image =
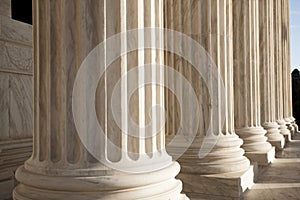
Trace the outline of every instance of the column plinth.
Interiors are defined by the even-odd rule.
[[[267,132],[268,142],[277,149],[280,150],[285,146],[285,140],[282,134],[280,134],[280,126],[275,122],[266,122],[262,124],[262,125]]]
[[[283,119],[279,120],[277,120],[278,125],[280,126],[279,128],[280,132],[284,137],[286,142],[292,141],[291,140],[291,133],[287,126],[287,122]]]
[[[260,165],[267,165],[271,162],[275,160],[275,150],[272,146],[268,141],[267,142],[268,138],[264,136],[267,132],[263,127],[257,126],[259,127],[250,127],[239,129],[236,130],[237,134],[243,139],[244,143],[242,147],[245,151],[245,153],[246,157],[250,159],[251,161],[256,162]]]
[[[288,118],[284,118],[284,120],[286,123],[286,125],[289,130],[291,134],[291,137],[293,137],[296,132],[295,127],[293,124],[295,123],[289,116]]]

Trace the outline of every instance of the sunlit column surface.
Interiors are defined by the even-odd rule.
[[[268,142],[269,142],[279,150],[283,148],[285,143],[284,137],[280,133],[279,126],[276,122],[275,113],[275,93],[274,54],[274,36],[273,27],[274,23],[273,18],[273,0],[266,0],[264,1],[259,1],[259,48],[259,52],[260,63],[259,61],[260,69],[259,73],[260,75],[260,98],[261,102],[260,106],[261,114],[261,119],[262,125],[267,131]]]
[[[205,60],[203,55],[196,57],[199,49],[194,49],[190,45],[186,45],[180,40],[173,38],[165,42],[173,44],[176,47],[181,44],[180,48],[194,59],[200,60],[204,73],[200,74],[196,69],[199,66],[192,66],[189,61],[177,55],[170,53],[165,54],[166,65],[172,67],[177,71],[181,73],[192,86],[196,94],[198,103],[200,107],[199,113],[200,121],[195,121],[191,114],[197,111],[192,109],[192,95],[186,93],[182,83],[178,83],[179,79],[171,79],[177,87],[178,94],[177,98],[168,91],[166,101],[168,117],[166,128],[166,143],[170,142],[181,131],[180,120],[189,127],[182,135],[189,135],[193,128],[198,125],[196,132],[196,136],[192,144],[182,156],[178,160],[181,166],[181,173],[177,176],[184,182],[184,192],[192,198],[202,198],[201,194],[220,195],[234,197],[239,197],[244,190],[252,184],[253,178],[253,170],[250,166],[249,160],[243,156],[244,150],[240,147],[243,141],[234,133],[234,117],[233,80],[232,11],[232,0],[226,0],[215,1],[199,0],[184,1],[178,0],[167,0],[165,4],[165,28],[171,29],[179,32],[185,34],[186,37],[190,37],[199,44],[209,59]],[[182,141],[167,147],[168,153],[175,154],[184,142]],[[217,112],[212,112],[212,107],[215,106],[212,102],[213,95],[208,92],[212,87],[217,94]],[[200,149],[210,152],[204,157],[199,156]],[[182,110],[181,99],[183,99],[184,105],[188,112]],[[214,143],[212,135],[219,135],[219,138]],[[222,190],[214,189],[221,186]],[[218,75],[222,79],[215,79]],[[169,77],[175,75],[169,73]],[[209,150],[211,143],[213,148]]]
[[[292,87],[291,68],[291,64],[290,49],[291,51],[290,42],[290,0],[285,0],[287,1],[282,1],[283,8],[282,9],[282,14],[283,24],[282,22],[283,27],[282,31],[283,45],[284,45],[283,50],[283,56],[284,54],[283,63],[283,69],[285,76],[283,80],[285,84],[283,85],[284,101],[284,119],[287,123],[288,127],[291,132],[292,136],[293,135],[297,132],[298,132],[298,127],[293,116],[292,101]]]
[[[163,71],[153,69],[150,74],[146,69],[137,69],[127,78],[121,80],[121,88],[114,89],[114,85],[130,70],[148,63],[158,64],[162,63],[163,55],[160,51],[139,51],[135,50],[127,54],[119,56],[111,63],[112,57],[120,51],[137,44],[142,47],[144,40],[143,32],[137,32],[133,38],[129,33],[118,37],[109,44],[109,38],[119,33],[138,28],[142,29],[149,26],[162,27],[162,0],[145,1],[141,0],[113,0],[81,1],[65,0],[45,1],[34,0],[34,7],[34,78],[34,145],[32,157],[17,171],[16,177],[20,183],[14,190],[14,200],[34,199],[39,200],[70,199],[74,200],[105,199],[131,200],[136,199],[167,199],[176,200],[186,198],[180,195],[182,183],[175,178],[180,169],[178,163],[174,162],[164,149],[164,133],[162,128],[157,134],[146,137],[145,129],[140,129],[133,131],[129,127],[130,122],[126,115],[128,111],[134,122],[142,127],[146,126],[149,109],[153,119],[156,119],[155,113],[151,113],[152,104],[162,104],[164,100],[161,86],[154,85],[149,88],[142,87],[137,88],[131,99],[128,100],[130,86],[138,86],[149,76],[154,79],[162,78]],[[110,65],[98,83],[85,84],[91,80],[95,80],[94,74],[98,72],[96,68],[82,72],[81,64],[98,44],[106,40],[96,56],[87,66],[92,67],[100,63]],[[95,120],[89,111],[96,110],[96,118],[105,133],[101,136],[93,135],[94,124],[90,123]],[[163,43],[162,35],[152,32],[151,39]],[[112,111],[117,106],[117,117],[121,116],[121,126],[118,126]],[[90,108],[87,100],[92,98],[95,94],[95,107]],[[79,118],[78,124],[85,120],[88,124],[81,128],[73,121]],[[82,75],[83,80],[79,80],[78,85],[74,84],[78,74]],[[88,93],[93,86],[97,87],[94,94]],[[78,108],[71,107],[75,97]],[[92,152],[89,145],[93,145],[97,152]],[[114,91],[119,98],[113,99]]]
[[[290,141],[291,139],[291,133],[289,129],[287,129],[287,123],[284,119],[284,104],[283,85],[283,80],[286,75],[283,71],[283,54],[282,27],[282,0],[273,0],[274,4],[273,3],[274,9],[274,54],[275,60],[274,58],[275,76],[276,79],[275,84],[275,95],[276,93],[275,100],[276,100],[275,105],[275,115],[277,122],[280,126],[280,130],[282,135],[284,136],[286,141]]]
[[[262,165],[272,162],[275,158],[275,150],[267,140],[268,138],[264,135],[268,132],[261,126],[260,114],[261,110],[260,88],[259,61],[259,0],[233,0],[233,31],[234,79],[234,95],[235,105],[234,109],[235,113],[235,125],[237,134],[243,139],[244,143],[242,146],[246,153],[245,155],[252,161]]]

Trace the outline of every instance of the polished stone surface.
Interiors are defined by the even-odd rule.
[[[48,0],[44,1],[34,0],[33,5],[34,15],[34,89],[34,127],[33,155],[16,172],[16,178],[19,182],[13,193],[13,200],[41,199],[56,200],[66,199],[79,200],[101,199],[106,200],[116,199],[121,200],[135,199],[144,200],[155,199],[168,200],[189,199],[180,194],[183,183],[174,177],[180,172],[180,166],[166,154],[164,142],[164,132],[147,139],[143,137],[145,129],[136,129],[137,137],[121,133],[130,131],[129,118],[123,115],[131,108],[121,109],[122,131],[117,126],[112,115],[112,106],[110,94],[113,90],[113,84],[124,74],[135,66],[149,63],[149,55],[153,58],[151,63],[160,65],[164,54],[152,50],[151,54],[141,51],[136,51],[129,55],[122,55],[122,60],[117,60],[104,72],[105,85],[101,87],[101,81],[95,96],[95,101],[99,102],[95,109],[98,116],[90,116],[89,109],[82,103],[74,109],[74,101],[81,102],[88,98],[89,92],[80,90],[76,81],[79,75],[79,85],[85,81],[80,78],[90,79],[90,68],[87,72],[82,73],[80,66],[89,53],[100,43],[113,35],[135,28],[144,28],[151,22],[157,26],[162,26],[163,1],[146,1],[139,0],[123,1],[77,1],[69,0],[61,2]],[[152,94],[155,98],[145,99],[148,94],[143,87],[138,89],[138,98],[134,106],[134,118],[140,126],[146,124],[145,110],[153,105],[163,104],[163,96],[158,86],[153,87]],[[90,147],[95,147],[77,134],[88,133],[94,128],[88,126],[78,127],[79,117],[97,121],[97,117],[105,132],[105,137],[96,138],[98,156],[92,154]],[[129,97],[129,84],[140,82],[150,73],[139,69],[133,80],[128,78],[128,82],[121,81],[122,88],[125,88],[122,96],[113,98],[123,105],[128,106],[124,99]],[[114,58],[114,51],[122,46],[127,49],[131,43],[121,38],[120,45],[113,48],[106,42],[104,59],[109,66],[109,60]],[[143,35],[138,33],[138,37],[133,37],[133,44],[142,42]],[[154,74],[151,70],[151,77],[156,79],[161,75],[159,70],[155,70]],[[157,169],[154,164],[161,165],[164,158],[168,158],[166,165]],[[163,38],[155,33],[155,41],[159,41]],[[92,139],[96,134],[89,134],[87,138]],[[90,87],[94,83],[88,81],[86,87]],[[112,163],[113,167],[108,166],[103,162]],[[111,142],[118,146],[113,149]],[[159,117],[155,111],[154,117]],[[146,168],[149,170],[140,172]]]
[[[193,126],[198,126],[197,136],[193,141],[189,148],[178,160],[181,166],[181,172],[177,177],[183,181],[183,191],[192,199],[201,199],[203,195],[220,195],[230,197],[239,197],[246,188],[251,187],[253,180],[253,170],[250,166],[250,161],[244,156],[244,150],[240,147],[243,143],[241,139],[235,134],[234,127],[234,122],[233,101],[234,97],[233,76],[233,66],[234,64],[232,47],[233,43],[232,15],[233,3],[231,0],[218,1],[186,1],[186,4],[176,0],[166,0],[167,11],[165,13],[166,19],[165,28],[181,32],[191,37],[201,45],[212,59],[218,65],[218,69],[214,73],[218,72],[224,81],[224,111],[226,111],[225,121],[223,127],[218,125],[221,118],[221,112],[213,112],[212,107],[216,108],[211,100],[212,96],[206,89],[212,87],[214,91],[222,90],[220,86],[209,86],[208,82],[212,81],[211,77],[215,77],[209,69],[202,75],[192,68],[187,61],[179,56],[170,54],[166,54],[166,65],[172,67],[184,75],[187,80],[191,83],[198,99],[200,110],[197,116],[200,116],[199,124],[193,120],[191,113],[196,111],[190,110],[192,107],[187,108],[188,112],[181,111],[182,105],[176,105],[177,98],[181,99],[185,104],[192,105],[192,95],[187,94],[183,91],[178,93],[178,97],[173,95],[167,95],[168,119],[166,127],[167,131],[166,141],[169,142],[176,133],[180,123],[189,124],[189,129],[182,134],[193,133]],[[211,151],[204,144],[204,135],[209,135],[208,127],[211,126],[213,133],[221,135]],[[179,142],[166,150],[177,152],[183,145]],[[199,158],[199,153],[200,147],[210,152],[203,158]],[[192,54],[193,48],[189,49],[182,45],[181,48],[187,52],[187,54]],[[215,102],[221,107],[222,99],[219,99]],[[175,42],[171,39],[167,41],[171,45]],[[178,90],[184,89],[179,85]],[[180,81],[175,79],[176,84]],[[215,123],[210,123],[211,119]]]
[[[251,162],[258,162],[259,165],[264,165],[270,163],[274,158],[271,157],[269,153],[272,149],[272,145],[268,142],[268,138],[265,136],[267,132],[262,126],[260,113],[261,105],[260,98],[261,90],[260,86],[259,45],[259,1],[257,0],[250,1],[246,0],[233,0],[233,39],[234,79],[234,106],[235,128],[236,132],[243,141],[242,148],[245,150],[247,158],[251,160]],[[264,153],[263,157],[269,159],[263,159],[261,158]],[[249,38],[251,38],[251,42],[249,43]]]
[[[291,142],[286,145],[285,149],[281,152],[277,153],[277,158],[265,171],[258,179],[252,188],[252,189],[247,191],[244,195],[244,200],[276,200],[282,199],[295,200],[300,198],[300,142],[300,135],[298,134]]]

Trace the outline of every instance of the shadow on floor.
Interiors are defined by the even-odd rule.
[[[244,200],[296,200],[300,199],[300,134],[299,134],[289,143],[288,143],[283,151],[276,154],[277,159],[273,162],[259,178],[259,179],[252,188],[252,189],[245,192],[244,196]]]

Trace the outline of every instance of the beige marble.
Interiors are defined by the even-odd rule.
[[[234,45],[233,49],[234,59],[234,95],[235,105],[234,109],[235,113],[235,126],[237,134],[242,138],[244,142],[242,146],[246,153],[245,155],[253,162],[257,162],[262,165],[266,165],[274,160],[274,157],[268,156],[275,154],[274,149],[268,141],[265,135],[267,132],[261,125],[260,113],[261,103],[260,94],[259,57],[259,0],[247,1],[249,0],[235,0],[233,3],[233,19],[235,22],[233,28],[233,41]],[[264,160],[260,158],[264,156]]]
[[[3,15],[1,16],[6,16],[11,17],[11,0],[0,0],[0,16]]]
[[[24,163],[24,161],[28,159],[30,157],[32,150],[32,140],[31,138],[25,139],[15,139],[3,140],[2,135],[1,133],[0,148],[0,199],[2,200],[11,199],[12,197],[12,192],[15,185],[17,183],[14,177],[14,173],[17,168]]]
[[[34,0],[35,23],[34,38],[35,57],[32,58],[32,26],[10,19],[10,0],[0,0],[0,198],[11,198],[11,191],[15,183],[13,175],[16,168],[31,155],[32,145],[31,135],[33,120],[35,129],[32,156],[17,172],[17,178],[21,183],[14,189],[14,199],[118,199],[129,200],[136,199],[187,200],[188,196],[192,199],[241,199],[245,191],[244,199],[299,199],[299,136],[294,134],[294,141],[290,134],[298,131],[292,114],[290,72],[289,0],[148,0],[127,0],[44,1]],[[140,131],[137,138],[126,136],[113,120],[110,103],[114,84],[128,71],[139,65],[152,63],[159,64],[165,63],[184,75],[191,83],[196,93],[200,108],[200,120],[196,138],[188,150],[179,160],[181,167],[175,162],[171,162],[163,169],[140,174],[120,172],[103,166],[87,151],[77,135],[72,112],[72,89],[75,77],[81,63],[88,53],[100,42],[117,33],[133,29],[154,26],[169,28],[181,32],[191,37],[201,44],[215,62],[222,77],[225,88],[225,125],[213,127],[214,133],[221,134],[214,148],[205,158],[200,159],[198,153],[211,120],[218,121],[222,113],[212,114],[210,108],[211,104],[207,86],[203,79],[185,59],[171,53],[149,50],[131,52],[117,59],[99,82],[96,95],[96,107],[98,120],[105,129],[106,138],[128,153],[127,157],[135,162],[139,162],[139,154],[145,153],[151,157],[153,151],[162,151],[165,147],[165,134],[168,143],[177,131],[180,119],[191,128],[196,124],[189,113],[194,111],[190,105],[182,120],[178,101],[171,92],[158,87],[149,87],[138,89],[130,100],[128,110],[136,123],[142,125],[150,122],[149,110],[153,104],[166,104],[167,112],[166,126],[154,137],[143,140],[139,138],[145,133]],[[136,85],[144,78],[162,79],[163,71],[155,70],[148,72],[138,70],[131,79],[122,83],[122,89],[116,92],[122,97],[117,101],[126,108],[127,86],[131,81]],[[183,85],[174,79],[181,100],[188,105],[192,102],[185,95]],[[120,150],[114,152],[108,150],[106,156],[109,161],[118,162],[122,157]],[[275,150],[270,144],[280,149],[284,146],[283,136],[289,142],[284,150],[276,154],[278,158],[272,164],[268,165],[274,158]],[[169,43],[181,43],[158,36],[154,39]],[[123,40],[115,47],[122,48],[130,44]],[[181,47],[189,55],[193,55],[193,49]],[[35,96],[33,97],[32,77],[34,72]],[[252,187],[254,174],[258,171],[256,184]],[[118,113],[125,119],[124,110],[120,109]],[[147,164],[150,168],[159,159],[153,158],[153,163]],[[254,166],[250,166],[250,162],[244,155],[253,161]],[[122,124],[125,128],[128,122],[124,120]],[[35,111],[34,120],[32,117],[34,105]],[[182,187],[187,195],[181,194]],[[170,152],[178,147],[170,147]],[[35,61],[35,69],[31,66]]]
[[[253,179],[249,178],[254,176],[253,171],[253,166],[251,166],[251,170],[238,172],[230,173],[215,175],[206,175],[184,174],[180,174],[179,176],[184,182],[184,186],[186,194],[192,199],[216,199],[220,198],[228,199],[226,198],[236,199],[240,199],[243,195],[243,193],[253,185]],[[199,192],[199,188],[203,188],[201,189],[208,192]]]
[[[0,122],[1,138],[4,139],[8,139],[9,137],[9,96],[10,92],[9,87],[9,76],[5,73],[0,73],[0,92],[1,96],[0,101]]]
[[[0,108],[1,114],[0,128],[1,132],[0,140],[5,140],[30,137],[32,136],[33,125],[32,121],[33,113],[33,96],[32,89],[33,85],[33,80],[32,76],[15,74],[10,74],[7,72],[5,73],[0,73],[1,89],[1,104]]]
[[[33,46],[32,27],[32,25],[21,22],[13,19],[9,17],[1,16],[0,14],[0,25],[1,29],[0,34],[0,40],[6,41],[10,41],[15,43],[22,44],[26,46]]]
[[[0,3],[0,199],[12,199],[12,190],[16,183],[14,176],[16,169],[30,157],[32,151],[33,109],[33,79],[32,56],[32,26],[12,19],[10,15],[11,8],[10,7],[11,3],[10,0],[1,0]]]
[[[20,45],[12,43],[0,41],[0,58],[1,62],[0,65],[0,69],[9,70],[15,70],[29,73],[32,72],[32,48],[27,46]]]
[[[283,50],[284,59],[283,66],[283,72],[285,76],[284,76],[283,80],[284,84],[283,83],[284,103],[284,118],[287,123],[287,124],[292,135],[293,135],[298,132],[298,127],[293,116],[292,101],[292,91],[291,64],[290,49],[291,51],[290,42],[290,1],[283,1],[282,14],[283,21],[282,25],[283,27],[282,34],[284,47]]]
[[[34,137],[32,157],[16,172],[16,178],[20,183],[14,190],[14,200],[31,199],[81,199],[118,199],[122,200],[137,199],[167,199],[174,200],[188,198],[180,194],[182,189],[182,182],[174,178],[180,171],[179,164],[172,161],[164,149],[164,132],[146,140],[142,138],[143,134],[142,130],[138,130],[135,137],[127,135],[126,130],[121,131],[113,121],[111,102],[111,95],[114,83],[129,70],[137,65],[142,65],[148,62],[149,51],[135,51],[123,56],[113,62],[98,85],[96,99],[97,104],[96,108],[97,116],[105,131],[105,137],[100,138],[98,149],[107,162],[128,163],[133,167],[148,167],[150,171],[137,173],[123,171],[108,167],[93,157],[80,140],[76,129],[72,111],[72,93],[74,81],[77,73],[82,62],[93,48],[101,42],[115,34],[135,28],[143,28],[148,25],[149,21],[157,27],[162,27],[162,1],[153,0],[149,1],[135,0],[76,1],[70,0],[61,2],[48,0],[44,1],[34,0],[34,59],[35,65],[34,89]],[[163,103],[163,97],[158,94],[158,98],[145,101],[147,93],[145,88],[138,88],[137,93],[137,99],[133,99],[132,110],[133,118],[139,125],[145,125],[146,108],[155,103]],[[121,83],[124,89],[116,92],[122,94],[118,100],[122,106],[127,106],[125,99],[128,94],[126,87],[131,83],[140,82],[147,74],[139,69],[132,79]],[[150,55],[157,59],[152,59],[152,63],[160,64],[164,55],[153,50]],[[109,139],[125,152],[111,152],[109,144]],[[105,46],[106,62],[114,51],[111,46]],[[161,169],[153,168],[155,163],[165,159],[166,164]],[[127,48],[126,38],[121,38],[120,43],[116,44],[118,50],[123,44]],[[80,115],[89,117],[84,105],[80,110]],[[151,94],[155,95],[162,91],[156,86]],[[150,155],[155,152],[155,156],[145,158],[145,153]],[[159,72],[150,75],[156,79]],[[161,39],[159,35],[155,35],[156,41]],[[85,127],[84,131],[89,133],[89,127]],[[117,112],[123,117],[123,110]],[[122,125],[126,126],[128,122],[124,120]],[[123,168],[131,168],[124,163]],[[86,95],[80,94],[85,98],[91,98]],[[143,36],[138,34],[136,40]],[[147,11],[150,6],[151,12]]]
[[[291,22],[290,15],[290,10],[291,8],[290,1],[287,1],[286,3],[287,15],[286,13],[287,23],[287,58],[288,60],[287,64],[289,70],[290,69],[291,63],[291,55],[290,57],[291,51],[291,29],[290,20]],[[290,72],[287,69],[287,78],[290,79],[288,87],[289,92],[288,95],[289,100],[288,102],[289,106],[288,111],[289,109],[289,117],[288,117],[291,121],[292,126],[294,127],[295,133],[295,134],[299,132],[299,130],[298,125],[297,125],[295,120],[296,120],[293,116],[293,112],[292,93],[292,80]]]
[[[251,189],[247,191],[244,195],[245,200],[263,199],[270,200],[289,199],[294,200],[299,199],[300,191],[299,167],[300,159],[299,160],[300,152],[299,146],[300,138],[298,134],[293,141],[288,143],[282,152],[277,152],[277,158],[265,171]]]
[[[33,125],[33,77],[25,75],[10,75],[10,87],[9,92],[10,90],[9,99],[9,132],[10,138],[17,138],[32,137]]]
[[[287,126],[290,131],[292,136],[295,134],[295,129],[291,122],[293,122],[291,118],[292,114],[290,110],[291,108],[290,104],[292,103],[291,95],[290,91],[291,83],[291,73],[290,75],[291,69],[290,64],[289,44],[288,45],[289,40],[288,31],[289,33],[289,28],[288,19],[289,21],[288,1],[282,1],[282,5],[281,9],[282,15],[282,60],[283,60],[282,64],[282,68],[283,76],[282,74],[283,89],[282,87],[283,93],[283,116]]]
[[[259,61],[260,69],[259,73],[260,77],[260,102],[261,100],[260,108],[261,112],[260,113],[262,125],[267,131],[268,142],[275,146],[277,150],[281,150],[284,146],[285,142],[284,137],[280,133],[279,126],[276,122],[275,113],[275,84],[274,53],[274,35],[273,28],[274,24],[273,17],[273,0],[268,0],[264,1],[259,1],[259,39],[259,55],[260,59]]]
[[[197,135],[192,144],[189,148],[178,160],[181,166],[181,172],[178,176],[183,182],[184,192],[192,199],[201,199],[201,195],[209,195],[211,199],[216,195],[221,195],[225,197],[236,198],[240,197],[245,190],[253,184],[253,170],[248,159],[243,156],[244,150],[240,148],[242,141],[234,132],[233,93],[233,88],[232,25],[232,0],[216,1],[188,1],[184,4],[180,1],[170,0],[165,3],[166,9],[166,18],[165,27],[185,34],[191,37],[201,45],[216,64],[218,71],[222,78],[225,89],[225,102],[224,109],[226,113],[224,125],[218,127],[218,123],[210,124],[210,120],[216,122],[220,120],[222,114],[220,110],[216,113],[211,113],[211,105],[210,98],[207,87],[212,87],[206,84],[200,74],[184,59],[176,55],[171,54],[166,54],[166,64],[183,74],[188,81],[192,84],[193,88],[197,95],[200,108],[200,120]],[[183,113],[183,119],[180,118],[180,106],[175,98],[168,91],[166,103],[168,107],[167,136],[167,143],[171,140],[177,132],[181,120],[185,123],[189,124],[189,131],[196,124],[188,113]],[[199,158],[198,154],[201,146],[203,147],[204,136],[211,133],[207,133],[209,125],[213,126],[212,133],[221,135],[220,136],[211,152],[203,158]],[[179,82],[178,89],[179,98],[184,99],[187,104],[191,104],[192,101],[188,99]],[[181,47],[189,56],[194,50],[183,46]],[[180,144],[169,147],[170,152],[180,149]],[[208,71],[204,76],[213,77]],[[175,85],[180,80],[173,80]],[[181,42],[170,40],[166,42]],[[210,67],[207,62],[207,67]]]
[[[275,81],[275,100],[276,98],[275,107],[275,114],[276,120],[280,127],[281,134],[285,137],[285,139],[287,142],[291,140],[291,134],[290,130],[287,129],[287,123],[284,119],[284,107],[283,109],[284,103],[284,91],[287,89],[283,88],[283,87],[286,74],[283,71],[283,52],[282,29],[282,2],[284,1],[278,0],[274,0],[273,4],[274,10],[274,19],[273,17],[274,23],[274,56],[275,76],[277,81]]]

